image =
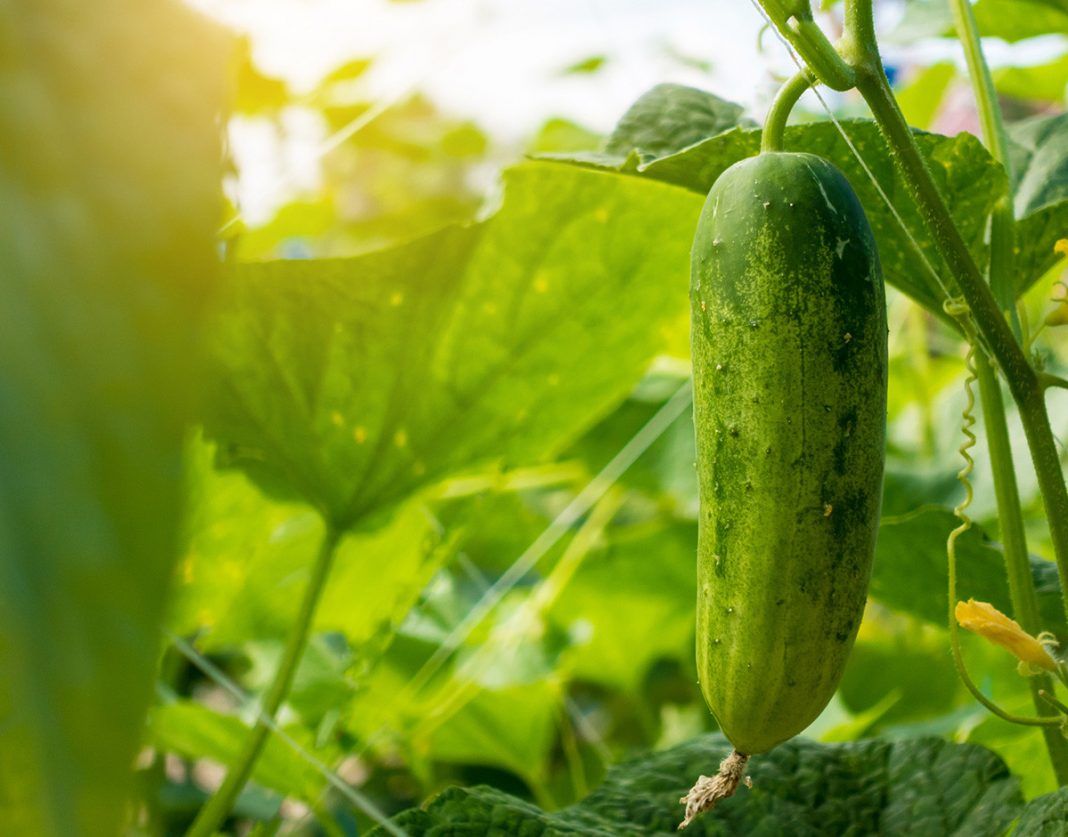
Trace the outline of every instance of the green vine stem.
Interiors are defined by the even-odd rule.
[[[814,74],[822,83],[835,90],[841,91],[848,90],[855,86],[854,71],[841,57],[813,19],[809,0],[760,0],[761,5],[770,19],[783,36],[802,54]]]
[[[1044,398],[1044,388],[1000,310],[991,291],[972,258],[933,179],[895,99],[883,69],[874,34],[870,0],[846,0],[846,34],[840,45],[845,59],[854,67],[858,90],[865,99],[883,133],[902,178],[954,277],[974,320],[983,343],[997,362],[1018,405],[1042,495],[1062,586],[1065,610],[1068,614],[1068,496]]]
[[[761,153],[783,150],[784,133],[788,117],[801,96],[812,84],[814,80],[813,74],[807,70],[801,70],[786,81],[777,94],[766,117],[761,137]]]
[[[1036,635],[1042,630],[1037,595],[1031,573],[1029,555],[1001,389],[994,370],[983,353],[979,352],[975,360],[1005,558],[1013,614],[1027,633]],[[969,0],[950,0],[958,37],[963,46],[978,110],[983,138],[992,156],[1009,172],[1008,146],[1003,117]],[[1011,199],[1006,195],[996,206],[991,216],[990,284],[1002,310],[1015,311],[1013,295],[1015,221]],[[1043,728],[1046,747],[1059,785],[1068,785],[1068,741],[1057,729]],[[1041,696],[1044,692],[1054,694],[1053,679],[1047,673],[1028,678],[1035,708],[1040,715],[1057,716],[1057,709]]]
[[[211,837],[230,813],[239,794],[247,782],[269,736],[275,715],[287,696],[306,645],[313,617],[330,571],[342,531],[328,524],[304,594],[297,617],[290,631],[281,661],[273,679],[262,699],[259,716],[240,753],[219,788],[200,811],[185,837]]]

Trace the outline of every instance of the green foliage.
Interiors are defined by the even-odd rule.
[[[493,459],[507,466],[535,461],[567,442],[626,395],[683,312],[687,243],[671,233],[692,224],[700,201],[682,190],[546,164],[531,164],[511,171],[501,212],[482,226],[447,230],[405,246],[352,260],[238,266],[227,282],[225,303],[213,330],[214,382],[206,426],[231,461],[242,464],[267,490],[297,495],[345,526],[453,472]],[[643,322],[608,315],[616,299],[645,313]],[[582,367],[568,367],[567,359],[577,354],[585,359]],[[572,416],[579,395],[586,416]]]
[[[235,716],[219,714],[199,704],[185,700],[154,706],[148,720],[148,739],[155,747],[192,758],[209,757],[223,763],[231,762],[240,750],[251,728]],[[284,795],[292,795],[313,803],[324,788],[324,778],[296,753],[289,744],[278,737],[271,737],[255,767],[253,778],[258,784]],[[312,739],[304,727],[298,726],[285,731],[305,747],[311,747]],[[330,753],[320,750],[319,757],[330,757]]]
[[[0,819],[9,833],[51,835],[116,833],[132,788],[132,764],[152,690],[161,620],[177,550],[181,494],[180,449],[199,370],[197,329],[215,272],[214,226],[219,204],[220,147],[215,121],[223,102],[224,41],[186,10],[168,2],[81,4],[57,1],[6,6],[0,17],[0,88],[0,336],[0,696]],[[146,38],[145,31],[167,33],[165,38]]]
[[[929,130],[951,83],[957,75],[955,66],[949,62],[940,62],[921,68],[907,85],[895,91],[898,102],[910,126],[921,129]]]
[[[898,741],[875,740],[830,746],[794,739],[751,764],[752,790],[743,789],[689,827],[694,833],[709,835],[783,833],[802,835],[839,834],[944,834],[1001,835],[1023,806],[1017,783],[998,758],[982,748],[927,738]],[[666,835],[675,833],[681,815],[679,800],[699,773],[710,771],[731,749],[721,736],[708,736],[613,767],[603,785],[582,802],[552,814],[492,788],[448,789],[423,809],[406,812],[394,821],[413,837],[442,833],[503,834]]]

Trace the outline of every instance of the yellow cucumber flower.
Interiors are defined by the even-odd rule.
[[[960,626],[982,636],[990,641],[1007,649],[1023,662],[1054,672],[1057,667],[1056,662],[1040,641],[1022,629],[1018,623],[999,611],[989,603],[969,599],[967,602],[957,602],[955,609],[955,617]]]

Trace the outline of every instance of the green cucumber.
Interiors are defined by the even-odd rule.
[[[724,733],[742,756],[764,752],[802,731],[821,713],[836,689],[863,615],[879,518],[884,457],[887,378],[887,331],[883,282],[874,239],[860,203],[845,177],[828,162],[811,154],[772,152],[743,160],[725,171],[712,186],[699,221],[692,253],[691,288],[695,418],[700,501],[698,561],[697,660],[701,691]]]

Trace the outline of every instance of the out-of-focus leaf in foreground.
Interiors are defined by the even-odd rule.
[[[692,824],[686,832],[701,835],[768,834],[815,835],[836,834],[1001,836],[1023,806],[1018,784],[995,754],[978,746],[927,738],[897,741],[873,740],[825,746],[797,738],[751,760],[749,770],[754,788],[744,789]],[[700,773],[710,773],[731,748],[720,735],[702,737],[662,752],[647,755],[611,769],[603,785],[580,803],[550,814],[533,805],[490,787],[450,788],[423,807],[400,814],[394,821],[414,837],[435,834],[576,834],[604,837],[675,834],[681,811],[680,800]]]
[[[491,461],[507,465],[533,463],[574,438],[624,398],[671,335],[685,309],[690,235],[702,200],[683,189],[551,164],[533,162],[509,172],[502,209],[480,226],[448,229],[403,246],[354,259],[239,265],[226,281],[226,305],[213,333],[214,383],[206,430],[232,458],[270,491],[294,494],[318,507],[334,524],[347,525],[447,475]]]
[[[108,835],[118,833],[131,781],[131,768],[151,692],[164,601],[177,551],[182,437],[197,374],[197,322],[215,270],[214,233],[219,211],[220,153],[216,119],[223,103],[223,40],[176,2],[47,2],[6,4],[0,19],[0,325],[0,699],[0,821],[5,834]]]

